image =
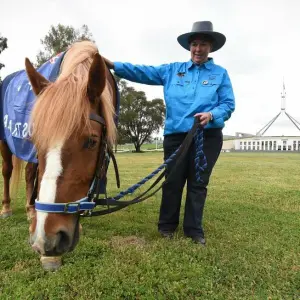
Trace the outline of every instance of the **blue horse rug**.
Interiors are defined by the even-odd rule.
[[[36,96],[34,94],[25,70],[22,70],[14,73],[6,77],[0,86],[0,116],[2,121],[0,123],[0,140],[6,141],[12,153],[17,157],[27,162],[38,163],[35,147],[30,140],[30,133],[29,122],[30,114],[34,105]],[[62,52],[42,65],[37,71],[50,81],[53,82],[58,78],[61,63],[66,52]],[[116,83],[117,101],[116,117],[119,114],[120,96]]]
[[[0,116],[2,121],[0,123],[0,140],[4,140],[13,154],[17,157],[27,162],[38,163],[36,155],[36,150],[30,139],[29,119],[36,97],[33,92],[26,71],[22,70],[14,73],[6,77],[0,86]],[[54,82],[58,78],[61,63],[65,53],[63,52],[52,58],[36,70],[50,81]]]

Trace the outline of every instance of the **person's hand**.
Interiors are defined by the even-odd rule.
[[[212,114],[209,112],[200,112],[202,113],[198,113],[193,116],[197,118],[198,118],[200,122],[201,126],[204,126],[208,124],[212,119]]]
[[[106,65],[109,69],[114,69],[114,63],[106,58],[102,56],[102,58],[103,58]]]

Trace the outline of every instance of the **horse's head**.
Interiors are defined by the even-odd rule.
[[[37,203],[51,204],[75,202],[87,196],[96,171],[96,166],[101,149],[100,145],[105,133],[108,143],[112,144],[115,137],[114,110],[114,94],[106,67],[102,58],[98,53],[96,47],[91,42],[83,42],[73,45],[66,54],[61,69],[61,73],[56,82],[50,83],[34,69],[31,63],[26,58],[26,70],[34,92],[38,96],[31,115],[32,139],[37,150],[39,163],[38,172],[38,184]],[[59,256],[68,251],[73,250],[79,239],[79,213],[54,213],[50,211],[45,210],[39,211],[38,209],[30,227],[30,241],[34,250],[45,256]]]

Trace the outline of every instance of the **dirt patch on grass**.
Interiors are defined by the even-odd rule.
[[[24,270],[28,268],[28,266],[26,262],[23,261],[19,261],[13,266],[12,271],[15,272],[19,272]]]
[[[300,271],[300,264],[299,266],[295,265],[296,266],[292,266],[292,270],[294,271],[298,271],[296,272]]]
[[[137,246],[141,247],[145,245],[146,244],[145,239],[137,237],[138,236],[129,236],[125,237],[119,236],[113,236],[111,240],[111,244],[113,248],[117,248],[129,246]]]

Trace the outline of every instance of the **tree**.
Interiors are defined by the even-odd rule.
[[[141,152],[141,145],[150,140],[152,133],[159,131],[164,121],[165,107],[162,99],[154,99],[151,101],[147,101],[146,94],[142,91],[137,91],[132,87],[127,86],[127,84],[124,80],[120,80],[119,85],[120,86],[121,100],[119,120],[118,133],[121,141],[133,142],[136,152]]]
[[[56,27],[52,25],[47,35],[41,40],[41,44],[44,46],[44,50],[39,52],[37,56],[37,61],[36,66],[40,66],[47,61],[52,57],[61,52],[65,51],[69,46],[75,42],[85,40],[89,40],[93,41],[93,37],[87,25],[83,25],[80,29],[75,29],[71,26],[66,26],[59,23]]]
[[[6,49],[8,48],[7,43],[7,38],[3,37],[0,33],[0,54]],[[4,67],[6,66],[0,62],[0,70]],[[1,82],[1,75],[0,77],[0,84]]]

